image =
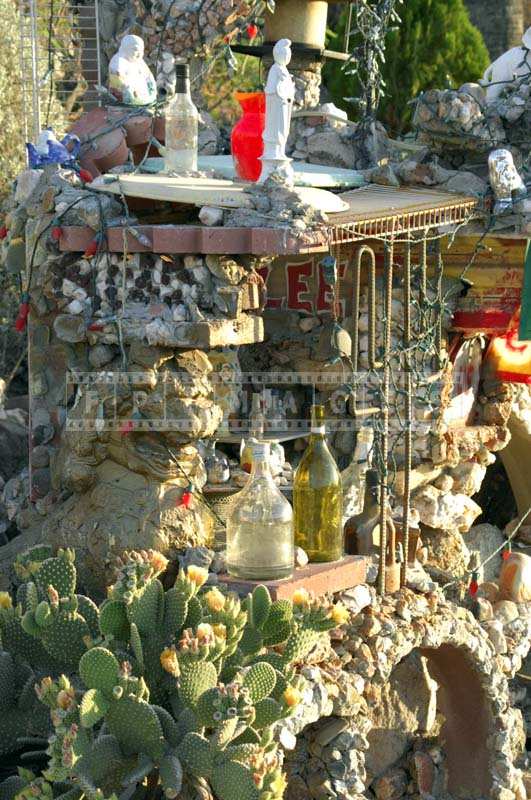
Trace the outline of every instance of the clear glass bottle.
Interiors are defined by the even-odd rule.
[[[252,468],[252,459],[253,447],[263,439],[265,423],[262,407],[262,399],[260,393],[252,393],[251,410],[249,420],[249,435],[246,440],[242,440],[242,445],[240,453],[240,465],[243,470],[250,473]]]
[[[380,512],[380,481],[378,471],[374,469],[367,469],[365,477],[365,488],[363,508],[359,514],[350,517],[345,526],[345,547],[347,554],[368,555],[376,552],[376,542],[379,538]]]
[[[359,430],[357,437],[355,450],[351,462],[341,474],[343,491],[343,525],[347,522],[350,518],[362,512],[365,492],[366,474],[371,465],[374,434],[372,427],[364,427]]]
[[[197,171],[198,129],[198,111],[192,100],[190,92],[189,65],[184,63],[176,63],[176,87],[175,94],[169,103],[165,115],[165,139],[164,166],[165,172],[180,172]]]
[[[310,562],[322,562],[339,560],[343,555],[342,490],[340,472],[325,440],[324,407],[316,404],[312,409],[311,432],[308,446],[295,473],[293,491],[295,543],[307,552]]]
[[[240,494],[227,520],[227,567],[229,574],[245,579],[254,580],[271,580],[291,576],[294,566],[293,511],[290,504],[274,483],[269,466],[269,443],[260,443],[253,446],[253,465],[251,475],[248,482]]]
[[[205,454],[203,458],[207,476],[207,482],[214,485],[226,483],[230,478],[230,468],[228,459],[226,455],[220,451],[216,449],[216,439],[206,441],[204,446],[205,450]]]

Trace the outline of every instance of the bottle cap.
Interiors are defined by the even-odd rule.
[[[189,67],[188,63],[184,62],[175,62],[175,74],[177,78],[189,79]]]
[[[260,442],[255,444],[252,446],[253,460],[267,460],[270,455],[270,447],[269,443]]]

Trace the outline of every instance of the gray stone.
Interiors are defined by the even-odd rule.
[[[376,184],[394,187],[400,187],[400,182],[393,169],[390,164],[385,164],[385,165],[377,167],[371,172],[370,178],[371,182]]]
[[[86,324],[84,320],[81,316],[61,314],[55,318],[53,327],[58,338],[69,343],[78,343],[86,340]]]
[[[517,604],[509,600],[503,600],[494,604],[494,614],[495,618],[501,621],[505,625],[519,619],[519,613]]]
[[[465,541],[469,551],[478,553],[480,562],[484,561],[488,558],[499,548],[503,545],[505,538],[501,531],[495,526],[488,523],[484,523],[473,526],[464,536]],[[480,582],[497,580],[502,563],[502,557],[500,552],[489,560],[480,570]]]
[[[458,173],[447,181],[444,185],[444,189],[449,192],[478,197],[484,197],[488,190],[488,185],[486,181],[470,172],[463,171]]]
[[[42,170],[32,169],[26,169],[19,174],[16,181],[15,198],[15,203],[20,204],[25,203],[29,198],[36,188],[42,175]]]
[[[114,350],[111,346],[103,344],[98,344],[90,348],[88,358],[90,365],[96,369],[98,369],[111,362],[114,357]]]
[[[33,468],[40,468],[47,467],[50,461],[48,448],[42,444],[38,446],[34,447],[31,453],[31,463]]]
[[[310,163],[324,164],[324,165],[348,168],[353,168],[355,157],[354,149],[351,143],[345,140],[336,128],[331,128],[324,130],[320,130],[316,133],[307,139],[307,143],[308,159]]]
[[[397,800],[405,794],[408,783],[407,774],[403,769],[395,768],[384,775],[375,781],[372,788],[376,796],[377,800]]]

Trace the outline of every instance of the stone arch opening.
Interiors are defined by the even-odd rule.
[[[335,647],[341,659],[349,650],[352,655],[340,673],[341,690],[323,705],[321,714],[289,722],[292,733],[297,735],[295,748],[286,754],[285,767],[289,777],[286,800],[358,800],[363,797],[380,800],[402,800],[425,797],[466,800],[520,796],[521,774],[515,765],[525,744],[521,715],[510,707],[507,679],[486,630],[471,613],[434,594],[429,598],[409,593],[413,614],[406,613],[404,597],[375,599],[372,606],[355,617],[348,638]],[[308,671],[316,689],[323,693],[330,670],[329,662],[319,678],[317,666]],[[352,703],[352,696],[346,683],[359,694],[360,704]]]
[[[420,653],[427,658],[429,674],[438,683],[437,704],[444,719],[440,734],[440,739],[445,751],[448,780],[448,790],[453,796],[465,798],[486,797],[491,791],[493,782],[488,745],[489,730],[493,722],[491,710],[478,674],[464,650],[449,644],[444,644],[437,648],[420,649]]]

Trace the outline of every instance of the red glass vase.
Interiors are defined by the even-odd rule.
[[[249,181],[257,181],[260,176],[262,165],[259,159],[263,152],[263,143],[262,136],[265,124],[265,94],[261,92],[236,92],[234,96],[241,106],[243,114],[232,130],[231,137],[231,149],[236,172],[239,178]]]

